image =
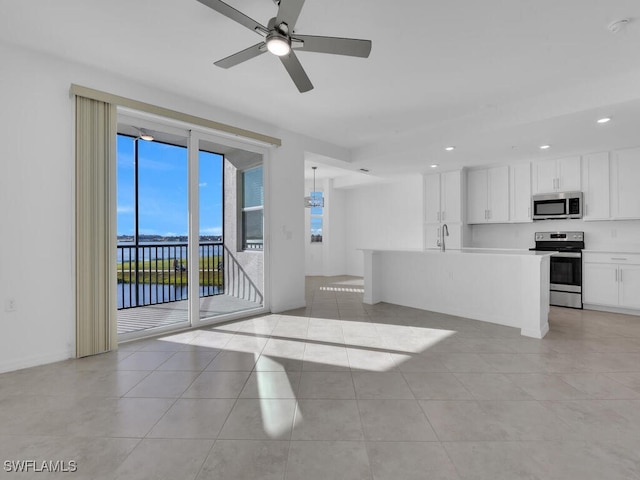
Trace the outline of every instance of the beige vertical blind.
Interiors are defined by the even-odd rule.
[[[115,213],[116,177],[116,148],[117,118],[116,105],[76,95],[76,354],[77,358],[105,352],[117,347],[116,274],[116,217]]]

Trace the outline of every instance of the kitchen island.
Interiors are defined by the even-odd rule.
[[[467,249],[442,251],[438,249],[414,250],[394,250],[364,249],[364,303],[371,304],[384,302],[474,319],[519,328],[524,336],[542,338],[548,332],[550,252],[519,250],[485,249]]]

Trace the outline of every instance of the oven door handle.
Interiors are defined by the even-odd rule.
[[[581,253],[579,252],[557,252],[550,255],[553,257],[574,258],[581,258]]]

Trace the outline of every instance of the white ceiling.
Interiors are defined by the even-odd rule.
[[[307,0],[295,30],[304,34],[372,39],[373,49],[368,59],[300,52],[299,57],[316,89],[300,95],[278,60],[266,54],[225,71],[212,63],[260,41],[259,36],[194,0],[0,0],[0,40],[112,71],[147,84],[250,116],[353,150],[353,170],[366,167],[376,174],[423,171],[433,162],[445,168],[587,152],[640,144],[636,125],[640,125],[640,2],[636,0],[450,0],[443,1]],[[263,24],[277,12],[273,0],[228,0],[229,4]],[[606,26],[622,17],[632,19],[624,31],[613,35]],[[612,115],[613,121],[603,127],[594,124],[597,116]],[[541,154],[538,145],[549,142],[553,147]],[[443,152],[444,145],[456,144],[454,153]]]

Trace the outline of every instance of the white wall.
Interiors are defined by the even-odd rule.
[[[347,273],[346,264],[346,247],[347,235],[346,228],[348,220],[346,213],[346,191],[334,188],[333,187],[334,180],[328,180],[329,186],[327,200],[329,214],[326,220],[326,227],[327,237],[325,242],[326,246],[324,261],[324,275],[329,276],[341,275]]]
[[[361,276],[364,274],[363,255],[359,248],[383,249],[388,248],[423,248],[423,184],[421,175],[416,174],[399,178],[388,183],[378,184],[346,190],[346,270],[348,274]]]
[[[523,224],[507,224],[475,225],[471,226],[471,247],[506,248],[531,248],[535,245],[534,236],[535,232],[544,231],[585,231],[585,245],[587,250],[635,251],[640,251],[640,220],[618,221],[549,220]]]
[[[0,78],[0,266],[0,372],[72,357],[75,351],[74,258],[74,101],[69,92],[70,85],[74,83],[282,138],[283,145],[269,154],[265,176],[268,182],[270,262],[271,310],[277,311],[304,306],[304,237],[303,178],[304,150],[313,150],[334,158],[347,158],[346,150],[323,142],[280,130],[275,126],[207,105],[201,101],[134,82],[108,72],[86,67],[0,43],[0,56],[3,62]],[[8,298],[16,299],[17,311],[5,312],[4,305]]]

